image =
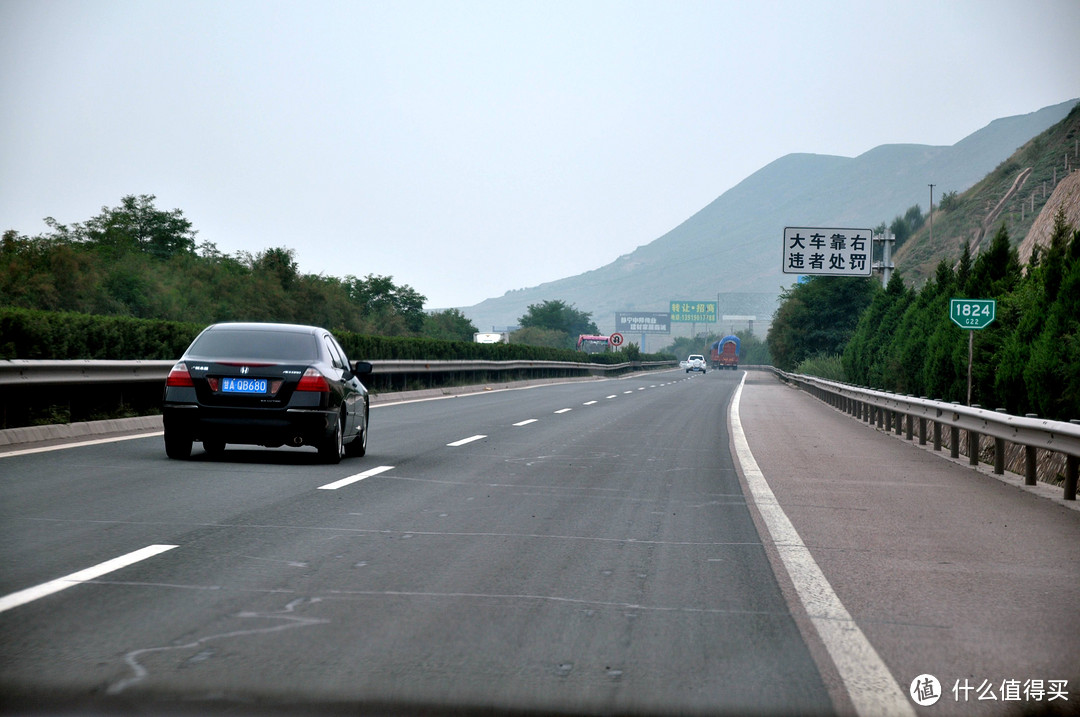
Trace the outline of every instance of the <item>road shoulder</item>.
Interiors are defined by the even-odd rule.
[[[777,500],[841,600],[905,691],[918,674],[936,674],[946,692],[934,712],[995,714],[1012,705],[1006,702],[971,704],[955,700],[951,690],[957,681],[992,684],[997,690],[1008,681],[1067,679],[1074,694],[1080,687],[1080,615],[1074,610],[1080,596],[1080,513],[863,424],[765,373],[749,372],[739,411],[750,448]],[[792,588],[782,566],[774,561],[782,585]],[[1080,703],[1080,695],[1073,694],[1069,705]]]

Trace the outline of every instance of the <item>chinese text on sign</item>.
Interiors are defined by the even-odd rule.
[[[786,227],[784,231],[783,273],[807,275],[870,276],[872,272],[872,229]]]

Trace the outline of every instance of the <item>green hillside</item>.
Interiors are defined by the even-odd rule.
[[[895,253],[895,263],[909,283],[918,285],[934,273],[936,266],[941,259],[958,260],[965,242],[974,256],[985,248],[1003,224],[1014,246],[1024,239],[1036,218],[1046,205],[1056,185],[1071,171],[1080,167],[1080,105],[1076,105],[1064,119],[1030,140],[971,188],[934,207],[932,230],[929,221]]]

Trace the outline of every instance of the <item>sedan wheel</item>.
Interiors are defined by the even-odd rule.
[[[337,417],[335,428],[333,435],[327,438],[318,448],[320,457],[324,463],[333,464],[339,464],[344,453],[343,438],[343,427],[340,413]]]
[[[352,457],[361,457],[365,455],[367,450],[368,436],[369,431],[368,424],[369,412],[365,407],[364,419],[364,423],[360,433],[349,443],[345,447],[346,455]]]
[[[166,430],[164,437],[167,456],[172,459],[184,460],[189,458],[191,453],[193,442],[193,438],[188,434]]]

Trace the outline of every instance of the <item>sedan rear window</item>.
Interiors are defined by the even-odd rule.
[[[197,339],[188,352],[189,356],[210,359],[234,358],[239,359],[256,359],[278,361],[313,361],[319,358],[316,336],[309,334],[292,332],[219,329],[205,332]]]

